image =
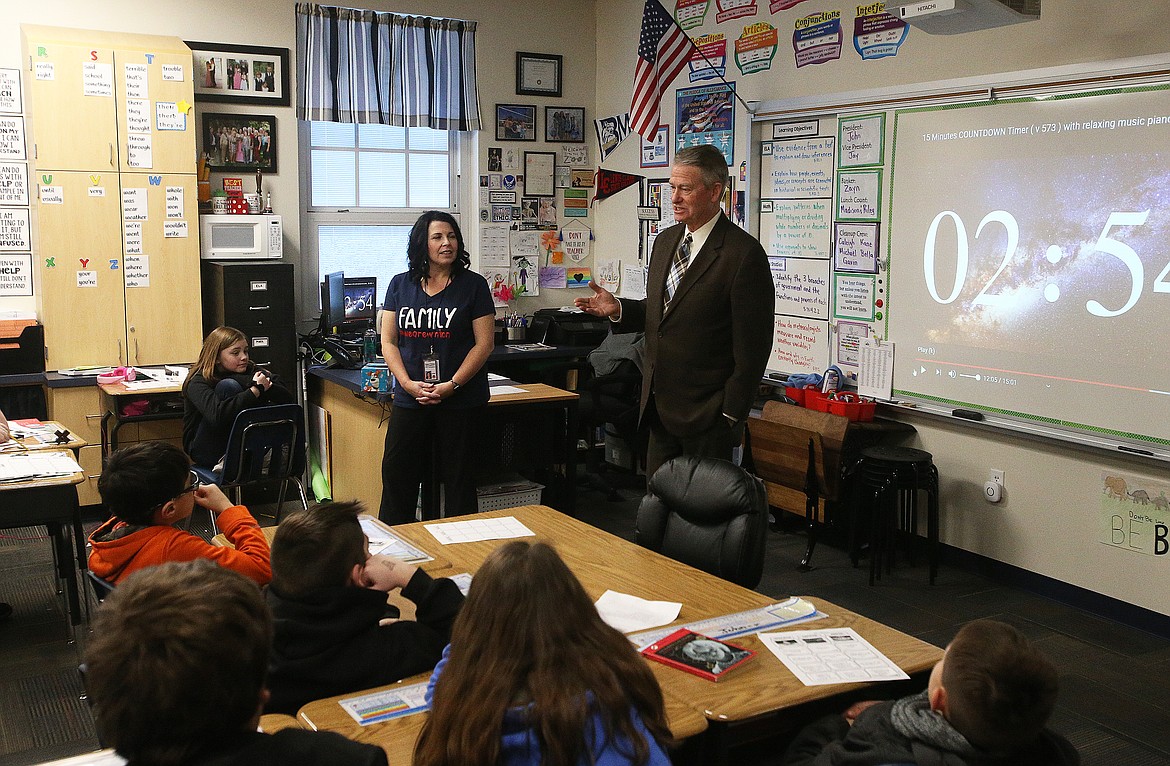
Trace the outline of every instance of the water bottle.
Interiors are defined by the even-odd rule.
[[[374,329],[370,328],[364,333],[363,340],[363,355],[365,364],[371,364],[377,359],[377,335]]]

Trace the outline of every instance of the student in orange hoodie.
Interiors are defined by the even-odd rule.
[[[117,451],[109,459],[99,481],[99,491],[111,517],[88,538],[92,548],[88,567],[95,574],[116,585],[136,570],[170,561],[187,561],[199,558],[207,558],[226,568],[236,571],[261,585],[267,584],[271,578],[269,546],[257,522],[243,505],[234,505],[216,485],[201,485],[185,452],[167,442],[139,442]],[[199,537],[173,525],[190,516],[197,504],[216,514],[217,525],[235,548],[210,545]]]

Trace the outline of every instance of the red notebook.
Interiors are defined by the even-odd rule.
[[[645,648],[642,653],[651,659],[694,674],[712,681],[718,681],[729,671],[747,662],[756,655],[754,651],[705,636],[684,628],[665,637]]]

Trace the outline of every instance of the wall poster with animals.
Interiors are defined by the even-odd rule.
[[[1144,555],[1167,556],[1170,552],[1170,482],[1163,483],[1103,471],[1100,498],[1101,520],[1101,543]]]

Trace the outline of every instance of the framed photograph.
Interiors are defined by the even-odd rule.
[[[186,41],[192,51],[194,62],[193,76],[195,99],[201,102],[247,103],[286,106],[290,105],[289,68],[289,48],[283,48]]]
[[[555,152],[524,152],[524,197],[551,197],[555,195]]]
[[[561,97],[562,63],[563,59],[561,55],[520,52],[516,53],[516,95]]]
[[[545,106],[545,142],[585,143],[585,109],[576,107],[555,107]]]
[[[266,173],[276,173],[277,167],[275,117],[270,115],[254,115],[202,112],[203,151],[209,156],[209,167],[216,171],[249,171],[260,170]]]
[[[536,141],[535,121],[536,117],[536,107],[532,105],[496,104],[496,139],[500,141]]]

